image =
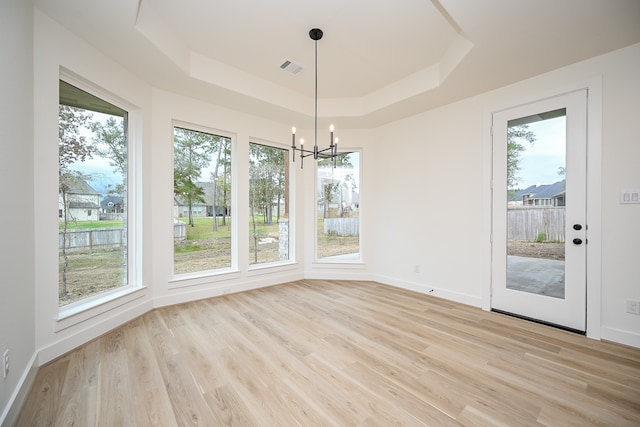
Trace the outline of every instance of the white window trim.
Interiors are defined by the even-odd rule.
[[[111,290],[93,295],[73,303],[61,306],[57,300],[58,314],[54,328],[56,332],[110,310],[117,306],[124,304],[145,294],[143,290],[141,262],[142,264],[142,195],[140,190],[142,171],[142,165],[141,158],[138,154],[142,139],[141,128],[141,113],[137,108],[125,100],[83,78],[69,70],[61,67],[59,75],[59,79],[104,100],[118,107],[127,112],[127,221],[127,284]],[[132,294],[136,297],[126,297]]]
[[[171,142],[172,140],[171,157],[172,170],[171,177],[171,182],[173,182],[174,166],[174,129],[177,127],[185,129],[219,136],[230,139],[231,147],[231,180],[232,184],[231,193],[231,204],[232,208],[231,227],[231,266],[218,269],[176,274],[174,271],[174,253],[173,238],[171,240],[171,277],[169,280],[169,289],[173,289],[192,286],[198,286],[210,282],[213,277],[219,280],[229,280],[237,277],[239,273],[238,262],[238,223],[237,218],[233,215],[237,215],[237,208],[233,210],[233,206],[238,206],[238,193],[237,184],[238,180],[237,163],[237,135],[232,132],[184,121],[173,119],[171,122]],[[173,188],[170,188],[169,207],[170,222],[173,223]]]

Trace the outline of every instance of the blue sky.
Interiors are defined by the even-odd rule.
[[[566,116],[555,118],[528,124],[530,130],[536,134],[536,140],[533,145],[525,144],[527,148],[526,151],[522,152],[520,164],[521,169],[518,174],[520,188],[525,188],[531,185],[540,184],[551,184],[564,179],[558,173],[558,168],[566,165],[566,150],[565,146],[566,130]]]

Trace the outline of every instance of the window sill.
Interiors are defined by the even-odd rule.
[[[139,287],[127,286],[113,291],[106,292],[60,308],[57,318],[54,325],[54,332],[58,332],[80,323],[118,307],[145,296],[146,294],[146,287]]]
[[[312,263],[313,268],[328,268],[351,269],[361,269],[365,268],[365,263],[360,258],[356,259],[334,259],[326,258],[321,260],[317,260]]]
[[[183,274],[175,276],[169,281],[168,289],[173,289],[192,286],[196,286],[208,284],[214,282],[230,280],[236,279],[240,277],[239,271],[230,269],[224,269],[224,270],[200,272]]]
[[[350,254],[321,258],[316,259],[313,264],[318,265],[333,265],[337,264],[346,265],[363,266],[364,262],[362,258],[360,253],[355,254]]]
[[[290,261],[284,261],[280,262],[258,264],[253,264],[249,266],[248,271],[248,275],[252,276],[274,272],[287,271],[293,270],[297,268],[297,263]]]

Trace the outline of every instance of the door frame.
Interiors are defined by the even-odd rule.
[[[492,241],[493,211],[492,186],[493,161],[491,127],[493,114],[501,111],[555,97],[581,89],[587,89],[587,204],[586,213],[589,223],[589,248],[587,255],[586,336],[595,339],[601,339],[601,327],[602,251],[601,247],[602,241],[602,168],[601,164],[602,154],[602,75],[565,84],[553,89],[542,89],[530,81],[515,86],[504,96],[497,95],[498,100],[493,102],[485,108],[483,116],[483,148],[484,180],[487,184],[484,191],[485,209],[485,220],[486,250],[483,256],[484,272],[484,285],[482,291],[482,310],[491,311],[492,275]]]
[[[492,310],[506,312],[575,331],[586,332],[586,257],[587,247],[586,240],[587,232],[586,203],[586,166],[587,138],[586,107],[587,91],[582,89],[498,112],[493,115],[493,139],[492,148],[494,156],[494,163],[492,255]],[[566,183],[567,201],[566,208],[566,220],[563,226],[566,235],[564,269],[566,277],[564,285],[564,296],[560,298],[509,288],[507,247],[508,209],[506,185],[507,171],[507,138],[510,120],[520,120],[560,109],[565,109],[566,119],[565,166],[567,170]],[[575,246],[570,243],[573,237],[579,237],[586,242]],[[579,231],[573,230],[570,224],[580,224],[584,227]],[[525,187],[531,185],[531,182],[524,182]]]

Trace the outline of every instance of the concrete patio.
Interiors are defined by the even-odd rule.
[[[507,256],[507,288],[527,292],[558,298],[564,298],[565,262],[563,261],[517,256]]]

